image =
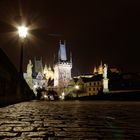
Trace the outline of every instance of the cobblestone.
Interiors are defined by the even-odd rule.
[[[0,127],[0,131],[4,132],[7,131],[11,131],[12,129],[13,128],[5,125],[1,125]]]
[[[29,131],[29,132],[34,130],[34,127],[30,126],[26,126],[28,127],[15,127],[14,126],[13,131],[18,132],[24,132]]]
[[[28,102],[25,102],[12,105],[6,107],[0,108],[0,139],[9,140],[115,140],[140,140],[140,120],[139,122],[140,114],[140,102],[122,102],[100,101],[68,101],[64,102],[58,101],[51,102],[43,101],[32,101]]]

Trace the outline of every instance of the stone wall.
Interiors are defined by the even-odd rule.
[[[34,98],[34,95],[32,91],[29,87],[25,81],[19,74],[14,66],[6,55],[3,51],[4,50],[0,49],[0,106],[4,106],[6,105],[15,103],[23,101],[30,100]]]

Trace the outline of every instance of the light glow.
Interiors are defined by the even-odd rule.
[[[47,98],[49,97],[46,95],[44,95],[45,100]]]
[[[65,98],[65,93],[63,91],[60,97],[60,99],[64,100]]]
[[[79,88],[79,85],[75,85],[75,87],[78,91]]]
[[[24,39],[24,37],[25,39],[28,33],[28,28],[24,26],[20,26],[19,25],[18,30],[19,37]]]

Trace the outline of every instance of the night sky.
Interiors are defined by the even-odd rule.
[[[87,0],[80,1],[82,0],[42,0],[38,1],[34,0],[0,0],[0,46],[5,52],[17,68],[18,70],[19,66],[20,46],[19,44],[18,35],[14,33],[17,29],[14,26],[15,22],[17,25],[17,20],[20,14],[20,10],[21,8],[23,18],[26,22],[30,28],[30,35],[26,42],[26,46],[24,46],[24,69],[27,64],[29,59],[33,60],[34,56],[38,57],[42,56],[43,62],[52,65],[54,58],[54,54],[58,51],[59,40],[66,40],[67,47],[71,50],[73,57],[73,73],[74,75],[78,74],[91,73],[95,65],[98,66],[102,59],[103,63],[107,63],[109,67],[116,67],[120,69],[124,72],[140,72],[140,27],[140,4],[139,0],[135,1],[135,0]]]

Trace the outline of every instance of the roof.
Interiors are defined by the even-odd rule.
[[[99,75],[94,75],[87,77],[89,76],[81,76],[75,77],[73,78],[76,83],[80,78],[84,83],[96,81],[101,81],[103,79],[102,74],[97,74]]]

